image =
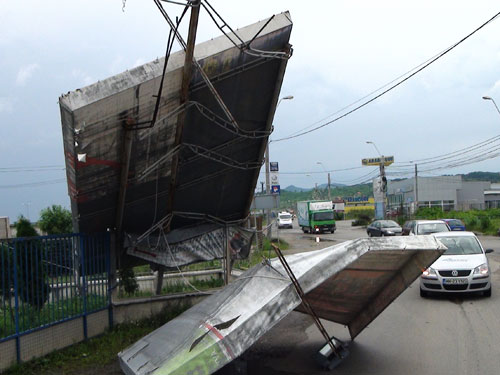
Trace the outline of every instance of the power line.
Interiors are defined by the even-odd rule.
[[[20,184],[6,185],[0,185],[0,189],[24,188],[27,187],[37,187],[41,186],[66,182],[66,178],[62,178],[58,179],[44,181],[27,183]]]
[[[353,113],[374,101],[387,93],[391,91],[417,74],[425,69],[433,63],[445,55],[459,45],[483,28],[497,18],[500,14],[499,12],[472,32],[436,56],[405,78],[382,92],[374,97],[342,115],[335,118],[325,123],[306,131],[303,131],[297,134],[269,141],[271,142],[278,142],[295,138],[305,135],[320,129],[337,121]]]

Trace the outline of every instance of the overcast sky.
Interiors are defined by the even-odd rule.
[[[12,223],[21,214],[37,221],[39,211],[52,204],[70,205],[66,185],[58,98],[62,94],[95,82],[163,55],[168,28],[152,0],[127,0],[124,9],[122,0],[77,0],[67,1],[45,0],[0,1],[0,216],[9,216]],[[293,95],[295,99],[282,101],[275,116],[275,131],[271,139],[286,137],[315,123],[319,125],[346,112],[341,110],[414,68],[460,40],[500,11],[498,1],[328,1],[320,2],[255,0],[251,2],[220,0],[209,1],[233,28],[242,27],[286,10],[290,11],[294,24],[291,37],[294,53],[287,67],[281,96]],[[375,167],[360,168],[362,158],[377,156],[376,149],[365,141],[373,141],[383,155],[393,155],[397,163],[416,161],[425,171],[425,159],[468,148],[500,134],[500,115],[491,101],[482,100],[483,95],[491,96],[500,105],[500,20],[498,18],[420,73],[379,99],[337,122],[304,136],[270,144],[271,161],[280,162],[280,181],[282,188],[291,184],[307,187],[327,182],[325,170],[332,171],[332,182],[351,184],[364,181],[375,173]],[[453,174],[480,171],[500,172],[499,157],[452,168],[435,169],[421,175]],[[202,10],[197,41],[201,42],[219,35],[206,13]],[[413,170],[412,166],[396,164],[386,169],[393,178]],[[449,164],[463,164],[472,157],[465,153],[459,162],[453,162],[459,156],[436,163],[435,168]],[[479,147],[476,154],[484,154],[500,143],[497,139]],[[179,14],[181,7],[171,5],[167,8],[172,15]]]

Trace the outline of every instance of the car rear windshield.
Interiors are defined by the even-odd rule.
[[[477,239],[474,237],[439,237],[438,239],[449,249],[443,254],[448,255],[460,255],[477,254],[481,254],[482,250]]]
[[[399,227],[399,224],[391,220],[387,220],[383,221],[380,221],[382,229],[383,228],[388,228]]]
[[[289,214],[281,214],[280,213],[279,218],[285,220],[289,220],[293,217]]]
[[[450,231],[448,226],[443,222],[441,223],[425,223],[418,225],[417,232],[417,234],[428,234],[440,232],[448,232]]]
[[[314,213],[313,218],[316,221],[322,221],[329,220],[333,220],[334,216],[333,211],[331,212],[320,212]]]

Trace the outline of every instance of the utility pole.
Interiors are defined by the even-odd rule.
[[[417,165],[415,162],[415,211],[419,210],[418,209],[418,174]]]
[[[328,172],[328,197],[330,201],[332,200],[331,197],[331,187],[330,187],[331,185],[330,172]]]
[[[383,219],[387,218],[386,217],[386,207],[385,203],[386,195],[386,183],[383,181],[386,181],[385,172],[385,159],[383,155],[381,155],[380,158],[380,179],[381,179],[380,183],[380,187],[382,190],[383,196],[382,207],[382,211]]]

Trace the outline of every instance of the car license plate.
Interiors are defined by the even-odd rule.
[[[443,279],[443,284],[466,284],[468,282],[467,279],[451,278],[453,279]]]

